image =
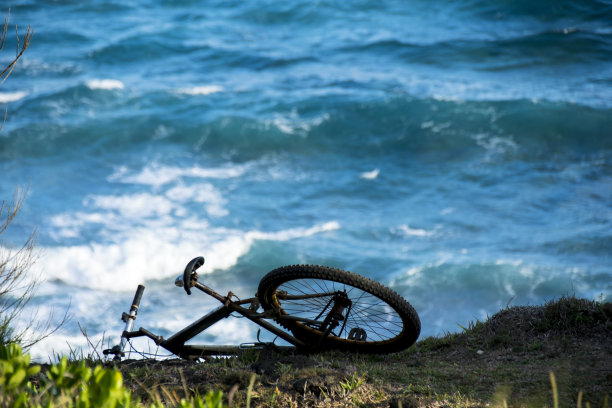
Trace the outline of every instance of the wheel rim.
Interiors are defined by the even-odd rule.
[[[326,337],[326,341],[335,341],[353,343],[384,344],[400,337],[404,330],[404,322],[401,316],[392,305],[370,292],[345,283],[326,279],[300,278],[281,283],[276,289],[272,296],[273,305],[285,315],[321,321],[329,311],[329,306],[331,299],[334,294],[346,292],[352,302],[351,306],[344,311],[345,320]],[[296,321],[284,321],[286,328],[316,335],[321,335],[321,331],[312,327],[314,325]],[[360,336],[366,335],[365,340]]]

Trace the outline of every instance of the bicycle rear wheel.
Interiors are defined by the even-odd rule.
[[[396,352],[407,348],[417,340],[420,332],[420,320],[414,308],[404,299],[394,291],[372,280],[350,272],[323,266],[309,265],[293,265],[278,268],[268,273],[261,281],[258,288],[258,298],[264,310],[275,310],[278,315],[275,319],[279,324],[292,332],[295,337],[311,346],[312,351],[335,349],[365,353],[380,354]]]

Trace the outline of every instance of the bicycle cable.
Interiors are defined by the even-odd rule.
[[[150,353],[142,351],[137,350],[133,345],[131,340],[128,340],[128,343],[131,349],[128,353],[128,359],[129,357],[129,353],[132,351],[136,354],[139,355],[144,358],[149,358],[153,357],[154,359],[158,357],[165,358],[170,358],[174,355],[173,354],[161,355],[158,353],[159,349],[158,345],[155,353]]]

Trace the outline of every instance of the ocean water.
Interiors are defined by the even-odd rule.
[[[188,297],[172,284],[189,260],[202,254],[206,259],[200,279],[223,294],[230,290],[242,297],[252,296],[263,274],[281,265],[304,263],[329,265],[368,276],[393,288],[414,306],[422,320],[422,337],[456,331],[473,319],[483,319],[508,305],[538,305],[567,294],[610,301],[612,282],[612,8],[611,0],[501,1],[265,1],[69,1],[16,0],[11,3],[11,27],[0,61],[4,67],[14,55],[16,23],[22,36],[28,24],[34,29],[33,41],[9,79],[0,86],[0,108],[7,110],[7,120],[0,134],[0,197],[9,200],[17,186],[30,186],[25,205],[3,239],[18,246],[35,229],[40,257],[32,272],[42,281],[25,315],[37,311],[40,320],[53,310],[56,321],[68,310],[70,321],[31,351],[41,361],[88,345],[79,324],[93,341],[117,341],[123,325],[118,318],[128,307],[138,283],[147,285],[137,323],[165,337],[204,314],[215,302],[196,295]],[[227,319],[200,336],[201,342],[236,344],[255,340],[257,328],[243,319]],[[155,347],[145,341],[136,347],[154,353]]]

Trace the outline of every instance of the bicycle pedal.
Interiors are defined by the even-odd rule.
[[[111,354],[116,356],[123,357],[125,356],[125,354],[121,349],[119,345],[116,345],[111,348],[112,349],[107,349],[103,350],[103,355],[107,355]]]

